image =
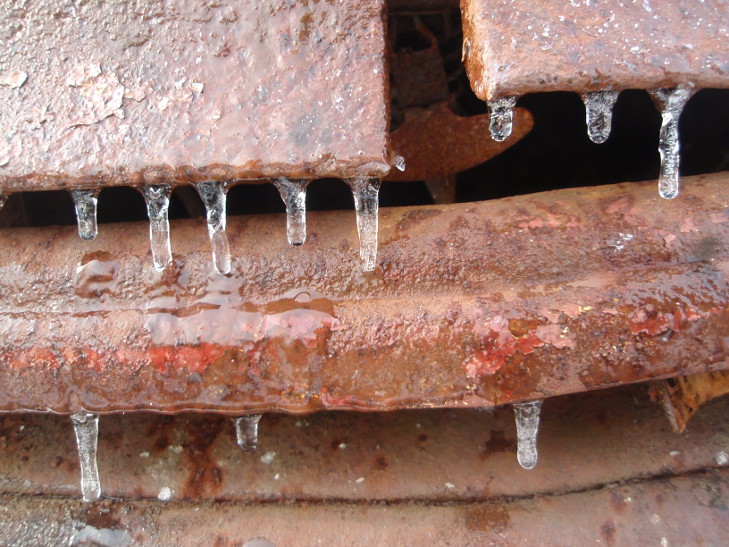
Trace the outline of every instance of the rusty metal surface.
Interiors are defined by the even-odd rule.
[[[387,143],[389,97],[386,60],[383,0],[295,3],[253,0],[238,2],[143,2],[132,5],[125,1],[73,4],[60,1],[23,3],[7,0],[0,3],[0,31],[4,41],[0,54],[0,188],[13,191],[69,187],[271,177],[381,176],[389,170]]]
[[[80,243],[73,227],[7,230],[0,235],[0,340],[0,410],[38,410],[58,412],[144,410],[168,411],[201,410],[233,413],[252,411],[304,412],[325,409],[385,410],[398,408],[488,406],[639,381],[727,368],[729,326],[729,187],[726,174],[687,178],[681,199],[670,203],[655,196],[654,182],[555,191],[488,202],[382,210],[379,261],[373,273],[362,273],[358,267],[355,222],[347,212],[311,214],[308,245],[290,249],[283,236],[286,224],[280,216],[233,218],[228,225],[232,264],[230,277],[214,274],[201,221],[172,223],[174,264],[161,275],[149,267],[146,224],[103,226],[95,242]]]
[[[729,528],[725,510],[729,501],[729,471],[716,471],[693,476],[656,480],[541,498],[471,504],[432,505],[409,502],[382,506],[374,504],[358,505],[342,503],[251,506],[233,503],[198,504],[150,502],[104,501],[90,505],[69,499],[0,497],[0,533],[6,545],[151,545],[164,546],[201,545],[255,547],[326,545],[382,546],[393,545],[457,545],[461,546],[506,545],[721,545],[725,543]]]
[[[548,91],[577,91],[668,88],[680,85],[694,85],[698,88],[729,88],[729,62],[725,53],[729,32],[729,5],[722,0],[693,1],[675,0],[660,2],[630,2],[618,4],[610,1],[556,3],[550,2],[487,0],[461,0],[464,32],[464,59],[474,92],[485,101],[505,96]]]
[[[729,393],[729,371],[718,371],[707,373],[660,380],[652,384],[652,394],[663,406],[667,417],[672,428],[675,432],[680,433],[686,429],[689,419],[705,404],[715,398],[723,396]]]
[[[98,462],[103,495],[127,499],[214,500],[241,501],[245,503],[348,500],[354,502],[395,502],[408,499],[435,502],[473,502],[595,489],[607,483],[629,482],[655,476],[683,475],[726,464],[729,447],[728,398],[721,399],[704,406],[681,436],[671,432],[660,407],[649,401],[645,386],[624,386],[614,389],[550,399],[545,401],[538,443],[540,461],[532,471],[525,471],[517,464],[514,413],[506,406],[493,411],[432,409],[386,413],[318,413],[307,416],[265,415],[260,421],[258,450],[246,453],[237,446],[232,419],[208,415],[161,416],[153,414],[115,415],[100,418]],[[0,494],[79,496],[79,464],[70,418],[63,416],[18,414],[0,417]]]
[[[394,168],[386,178],[387,181],[414,181],[441,178],[467,170],[492,158],[509,148],[526,135],[533,128],[533,118],[529,112],[520,108],[514,111],[514,128],[509,138],[500,142],[494,141],[489,134],[489,114],[462,117],[455,115],[445,101],[426,108],[411,108],[405,111],[403,124],[391,134],[392,150],[404,157],[406,168],[403,172]]]

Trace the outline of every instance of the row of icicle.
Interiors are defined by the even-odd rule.
[[[378,243],[378,195],[381,179],[361,177],[347,180],[353,192],[360,245],[360,257],[364,271],[371,271],[375,268]],[[213,265],[220,274],[229,274],[231,269],[231,258],[226,232],[226,197],[229,184],[224,182],[206,181],[194,185],[206,209],[207,224],[212,250]],[[145,200],[150,224],[150,240],[153,262],[156,269],[162,272],[172,261],[168,214],[169,204],[172,188],[168,185],[147,185],[140,188]],[[273,181],[284,202],[286,209],[288,242],[295,246],[302,245],[306,239],[306,190],[310,180],[293,180],[282,177]],[[97,206],[99,190],[84,190],[71,190],[75,207],[80,238],[89,241],[97,236]]]
[[[80,482],[83,500],[88,502],[99,499],[102,491],[97,462],[97,454],[99,423],[99,415],[83,412],[71,416],[76,438],[80,467]],[[524,469],[531,469],[536,466],[538,457],[536,444],[537,440],[542,400],[513,404],[517,436],[517,461]],[[258,427],[261,415],[255,414],[233,418],[238,446],[245,451],[252,451],[256,449],[258,441]]]
[[[659,195],[665,199],[673,199],[679,194],[679,118],[684,107],[693,94],[693,89],[681,87],[670,89],[657,89],[649,92],[662,116],[662,121],[659,137],[659,151],[661,164],[658,182]],[[605,142],[610,134],[613,108],[620,92],[609,90],[585,93],[581,95],[586,108],[587,134],[592,141],[599,144]],[[509,96],[487,102],[490,115],[490,132],[493,139],[500,142],[508,138],[512,131],[513,111],[519,96]]]

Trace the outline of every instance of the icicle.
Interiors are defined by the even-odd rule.
[[[72,190],[71,194],[75,207],[79,234],[82,239],[88,241],[95,239],[97,232],[97,214],[98,190]]]
[[[162,271],[172,260],[169,232],[168,210],[171,191],[170,187],[166,185],[148,185],[141,188],[146,202],[148,214],[150,221],[150,237],[151,247],[154,265],[158,271]]]
[[[679,166],[680,160],[679,147],[679,118],[684,107],[693,94],[693,90],[686,88],[667,89],[655,90],[650,92],[657,106],[661,111],[662,123],[659,135],[659,151],[661,162],[660,173],[658,182],[659,194],[663,199],[673,199],[679,194]]]
[[[78,413],[71,416],[74,428],[76,438],[81,471],[81,488],[84,501],[93,501],[97,499],[101,496],[101,489],[97,465],[98,415],[87,413]]]
[[[406,169],[406,162],[404,157],[400,155],[396,155],[394,159],[394,164],[396,168],[397,169],[403,173]]]
[[[4,206],[7,198],[0,190],[0,211]]]
[[[357,225],[360,242],[360,258],[363,263],[363,271],[367,272],[375,269],[378,246],[378,195],[381,179],[361,177],[348,180],[353,192],[356,214]]]
[[[308,185],[308,181],[302,180],[291,180],[281,176],[280,178],[272,182],[278,190],[285,205],[287,217],[287,236],[289,244],[297,246],[303,244],[306,240],[306,190]]]
[[[525,469],[531,469],[535,467],[537,463],[538,456],[536,443],[538,434],[540,416],[543,400],[537,400],[512,405],[515,416],[518,443],[517,448],[517,458],[520,465]]]
[[[206,208],[207,226],[212,249],[213,263],[217,271],[224,275],[230,273],[230,254],[228,241],[226,233],[226,195],[227,189],[226,184],[212,181],[198,182],[195,186]]]
[[[234,420],[237,438],[237,443],[240,448],[245,451],[253,451],[256,449],[258,440],[258,425],[262,415],[249,415],[236,418]]]
[[[513,110],[519,97],[517,96],[510,96],[494,100],[488,102],[488,108],[490,115],[490,133],[493,140],[500,142],[505,140],[512,134]]]
[[[585,93],[581,95],[583,101],[586,109],[586,114],[587,132],[590,139],[595,143],[599,144],[603,143],[608,139],[611,129],[611,125],[613,109],[619,95],[618,91],[603,90],[595,92]]]

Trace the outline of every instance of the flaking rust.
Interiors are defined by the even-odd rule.
[[[166,412],[193,410],[242,415],[269,411],[306,412],[327,409],[388,410],[397,408],[491,406],[633,382],[727,368],[729,340],[729,178],[722,174],[691,178],[684,196],[669,203],[655,196],[652,182],[555,191],[488,202],[382,210],[380,222],[381,249],[373,273],[359,271],[356,225],[348,212],[311,214],[307,245],[293,248],[286,243],[284,223],[277,217],[229,218],[230,276],[213,272],[202,220],[172,223],[175,254],[169,267],[160,273],[151,268],[144,224],[111,224],[81,249],[72,227],[5,231],[0,237],[0,340],[0,410],[104,413],[139,410]]]

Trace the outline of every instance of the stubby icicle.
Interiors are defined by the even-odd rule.
[[[379,190],[381,183],[381,179],[376,178],[359,177],[346,180],[353,192],[355,206],[357,227],[360,243],[360,256],[363,271],[368,272],[374,270],[376,264],[378,247],[378,224]]]
[[[309,181],[296,179],[289,179],[284,177],[280,177],[272,182],[278,190],[286,208],[287,224],[287,237],[289,244],[296,246],[301,245],[306,241],[307,232],[306,227],[306,191]]]
[[[213,265],[218,272],[224,275],[230,273],[231,265],[230,251],[226,231],[226,214],[227,184],[222,182],[206,181],[195,184],[196,189],[205,206],[208,232],[212,251]]]
[[[97,234],[97,207],[99,190],[79,189],[81,190],[72,190],[71,193],[75,208],[79,235],[83,240],[90,241],[96,238]]]
[[[259,422],[262,416],[258,414],[236,417],[234,421],[237,439],[237,443],[240,448],[245,451],[253,451],[256,449],[258,440],[258,428]]]
[[[517,435],[517,458],[519,463],[523,468],[528,470],[535,467],[538,459],[537,444],[540,417],[543,400],[537,400],[521,403],[513,404]]]
[[[150,225],[150,239],[153,261],[155,268],[159,271],[163,271],[172,261],[169,227],[168,213],[171,188],[167,185],[145,185],[142,190],[146,203]]]
[[[98,422],[98,415],[87,413],[76,413],[71,416],[76,438],[81,474],[81,487],[83,500],[87,502],[97,500],[101,495],[101,488],[97,464]]]

